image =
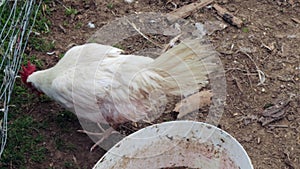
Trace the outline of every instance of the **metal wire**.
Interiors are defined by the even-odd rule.
[[[28,40],[31,31],[36,19],[37,13],[42,2],[42,1],[37,2],[36,0],[24,0],[20,1],[16,0],[13,1],[9,0],[6,1],[0,0],[0,55],[2,59],[0,63],[0,82],[2,82],[0,89],[0,113],[2,116],[0,120],[0,137],[1,141],[0,158],[4,150],[6,144],[7,138],[7,128],[8,130],[7,120],[10,104],[11,96],[14,86],[15,80],[19,71],[22,61],[22,57],[24,53]],[[5,20],[4,25],[1,21]],[[8,16],[6,12],[10,11]]]

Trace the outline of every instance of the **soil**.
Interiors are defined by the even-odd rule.
[[[245,1],[237,0],[215,0],[218,4],[243,20],[244,25],[241,29],[230,25],[225,29],[212,33],[208,38],[220,54],[220,58],[226,71],[227,87],[227,94],[225,110],[218,126],[228,132],[242,144],[249,155],[255,169],[267,169],[278,168],[295,169],[300,166],[300,101],[299,97],[300,85],[300,3],[295,0],[262,0],[258,1],[252,0]],[[52,10],[48,20],[51,20],[50,33],[39,35],[47,40],[55,43],[55,55],[48,55],[43,52],[31,50],[29,55],[35,55],[44,62],[40,69],[50,68],[59,60],[58,56],[66,52],[73,44],[84,44],[96,30],[88,27],[88,22],[94,23],[97,29],[118,17],[139,12],[159,12],[164,13],[171,12],[175,6],[180,7],[197,0],[175,0],[171,1],[161,0],[139,0],[129,4],[121,0],[92,0],[76,1],[64,0],[60,3],[53,1],[46,6]],[[29,113],[34,116],[37,121],[49,121],[49,128],[39,131],[48,139],[44,144],[48,151],[46,159],[43,163],[28,162],[26,168],[67,168],[65,162],[71,162],[76,165],[70,168],[91,168],[106,152],[100,148],[96,148],[92,153],[88,149],[94,144],[90,138],[84,134],[75,131],[82,128],[75,118],[65,119],[65,126],[59,126],[54,120],[63,109],[57,104],[51,101],[41,102],[38,98],[35,103],[30,103],[23,113]],[[194,12],[186,19],[196,22],[214,21],[218,20],[223,22],[214,9],[210,8],[204,8]],[[272,117],[273,121],[263,126],[260,121],[265,109],[280,102],[290,101],[278,118]],[[143,48],[146,40],[137,37],[133,40],[122,45],[131,45],[126,52],[130,53],[135,48]],[[54,143],[54,138],[58,138],[66,144],[73,145],[73,148],[57,148]],[[69,16],[65,14],[65,9],[63,5],[77,9],[78,13]],[[258,68],[266,75],[266,81],[261,85],[256,85],[259,83]],[[207,111],[203,110],[203,116],[207,115]],[[133,131],[125,131],[124,133],[132,133]],[[125,127],[119,130],[126,130]],[[247,52],[248,56],[243,52]]]

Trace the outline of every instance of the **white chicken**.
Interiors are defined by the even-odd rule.
[[[122,55],[122,50],[114,47],[94,43],[90,43],[71,48],[59,62],[53,67],[48,69],[35,72],[35,66],[29,63],[26,68],[23,65],[21,74],[22,80],[29,87],[45,94],[79,117],[89,120],[96,123],[104,123],[112,125],[119,124],[129,121],[152,120],[160,116],[164,110],[164,106],[167,102],[166,95],[185,96],[196,92],[208,83],[208,74],[216,70],[216,65],[214,59],[217,54],[211,45],[200,42],[200,40],[187,40],[170,49],[154,60],[148,57],[132,55]]]

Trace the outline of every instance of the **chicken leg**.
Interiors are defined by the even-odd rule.
[[[107,128],[109,129],[103,129],[103,127],[98,123],[97,123],[99,128],[101,131],[100,133],[96,132],[91,132],[84,130],[77,130],[78,132],[87,134],[88,135],[98,136],[102,136],[101,139],[96,142],[90,149],[90,151],[92,151],[98,146],[106,139],[110,137],[109,136],[115,133],[119,133],[112,127]]]

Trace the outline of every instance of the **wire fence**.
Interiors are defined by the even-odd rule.
[[[15,80],[18,74],[22,61],[22,57],[24,53],[28,40],[31,31],[36,19],[37,13],[42,2],[42,1],[37,2],[36,0],[0,0],[0,54],[1,58],[0,67],[0,84],[1,82],[0,91],[0,113],[2,117],[0,117],[0,135],[1,142],[0,159],[6,144],[8,124],[7,121],[10,104],[11,96],[14,86]]]

